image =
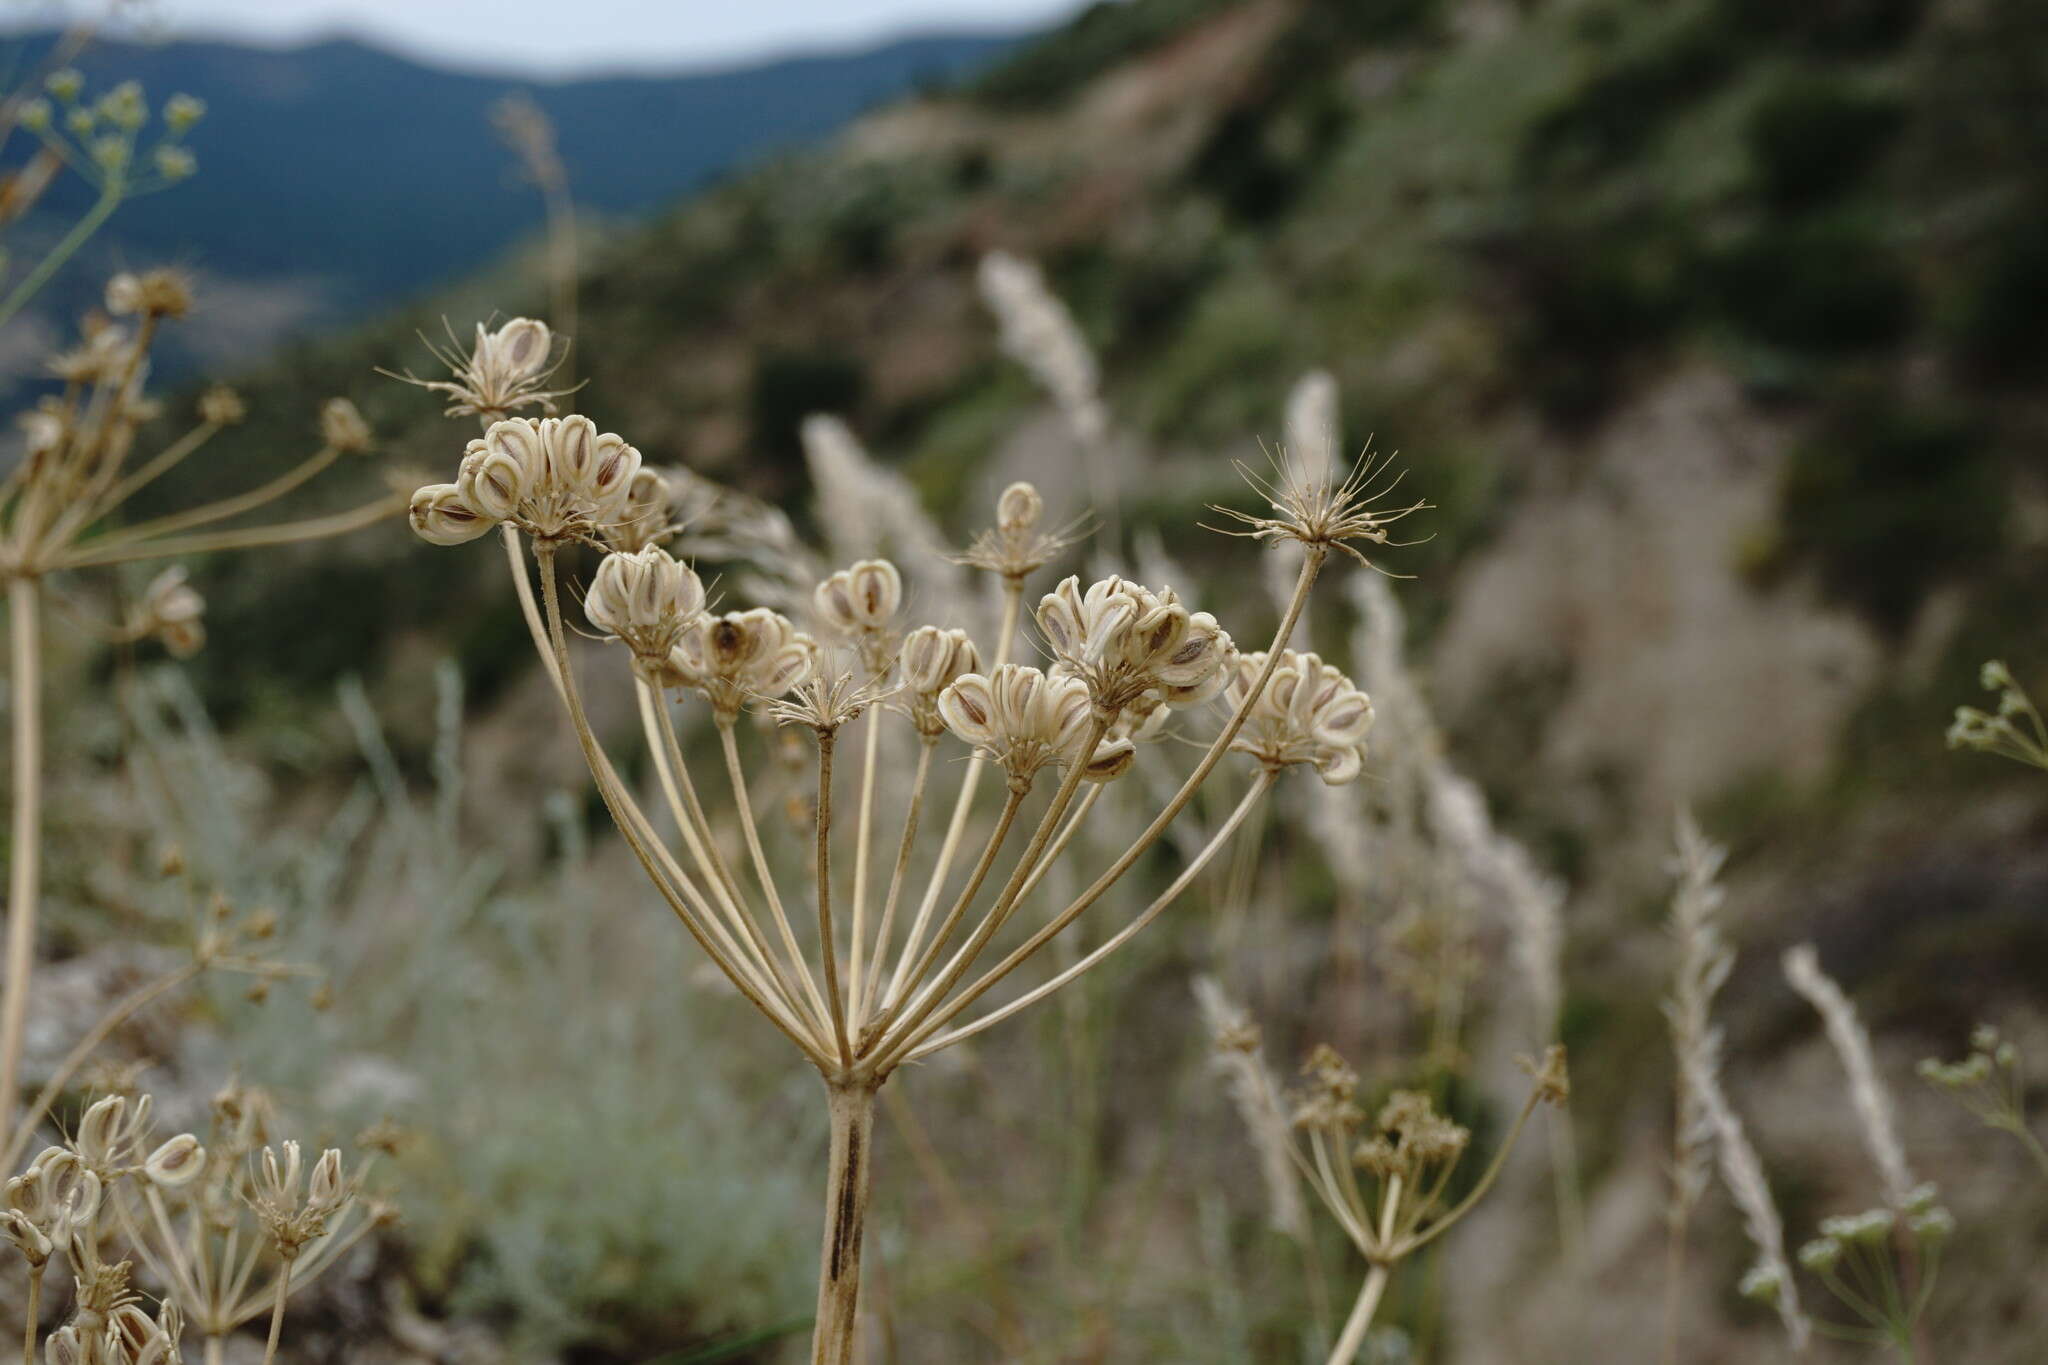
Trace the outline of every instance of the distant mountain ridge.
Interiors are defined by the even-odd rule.
[[[489,121],[491,105],[514,90],[526,93],[553,119],[578,204],[610,217],[656,209],[759,154],[816,140],[865,110],[918,86],[971,73],[1017,41],[1021,33],[953,32],[905,38],[860,51],[800,56],[671,76],[600,76],[553,82],[442,70],[348,38],[281,50],[216,41],[95,42],[78,61],[94,89],[135,78],[155,102],[179,90],[205,99],[209,113],[190,138],[201,168],[193,181],[126,205],[50,301],[52,313],[68,312],[91,295],[96,278],[115,265],[177,261],[206,276],[223,324],[194,338],[209,365],[244,361],[293,336],[365,316],[480,266],[541,226],[541,206]],[[30,233],[54,234],[83,207],[87,189],[74,180],[52,195]],[[51,34],[28,34],[6,41],[24,70],[48,47]],[[26,258],[32,238],[13,245]]]

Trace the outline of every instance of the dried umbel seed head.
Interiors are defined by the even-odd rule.
[[[938,712],[949,729],[983,756],[1003,767],[1014,790],[1027,789],[1037,771],[1048,763],[1065,764],[1074,761],[1087,732],[1090,713],[1088,688],[1078,680],[1043,673],[1038,669],[1006,664],[987,677],[974,672],[959,677],[938,696]]]
[[[187,1184],[205,1168],[206,1152],[196,1137],[188,1133],[175,1136],[156,1148],[143,1163],[144,1173],[153,1183],[163,1188],[178,1188]]]
[[[1275,768],[1302,763],[1312,764],[1325,783],[1338,786],[1355,780],[1361,772],[1374,713],[1370,699],[1336,668],[1321,661],[1317,654],[1285,651],[1231,747]],[[1236,656],[1223,691],[1223,700],[1233,711],[1244,704],[1269,659],[1264,652]]]
[[[189,585],[187,572],[182,565],[164,568],[148,585],[129,624],[128,633],[135,638],[157,638],[174,658],[185,659],[196,655],[204,645],[205,632],[202,620],[205,606],[203,597]]]
[[[585,600],[585,613],[593,624],[627,645],[638,658],[664,662],[705,608],[705,591],[695,571],[674,559],[663,547],[651,545],[635,553],[611,553],[601,562]]]
[[[910,632],[899,651],[898,662],[909,715],[919,734],[930,740],[945,731],[945,722],[938,712],[938,698],[947,686],[964,674],[978,671],[981,664],[978,650],[964,630],[925,625]]]
[[[1315,472],[1284,454],[1274,457],[1274,476],[1269,480],[1240,464],[1240,471],[1271,507],[1272,516],[1258,516],[1220,507],[1212,509],[1250,528],[1230,533],[1273,543],[1293,540],[1317,552],[1340,551],[1368,568],[1372,563],[1354,543],[1389,544],[1389,525],[1430,505],[1421,501],[1397,507],[1378,505],[1399,485],[1402,475],[1391,469],[1391,461],[1362,456],[1340,480],[1335,473]]]
[[[423,380],[409,374],[391,376],[449,397],[448,416],[477,416],[487,420],[502,418],[530,405],[552,414],[555,400],[568,390],[547,390],[544,385],[562,361],[552,358],[555,340],[548,326],[537,319],[515,318],[492,330],[477,323],[474,347],[465,355],[451,332],[446,346],[429,345],[438,360],[451,370],[451,380]]]
[[[639,452],[614,433],[599,433],[588,417],[576,415],[559,419],[509,419],[494,423],[481,439],[469,442],[456,481],[460,507],[492,523],[509,523],[539,540],[590,539],[615,524],[641,462]],[[425,538],[435,539],[422,527],[421,500],[427,489],[414,496],[414,525]],[[430,501],[427,508],[447,516],[450,509],[444,501]]]
[[[497,523],[481,514],[468,503],[457,485],[444,483],[423,486],[414,493],[409,506],[408,516],[413,531],[429,543],[442,546],[461,545],[487,534]]]
[[[762,607],[746,611],[700,617],[682,636],[669,658],[670,669],[682,683],[703,692],[721,721],[729,723],[749,700],[779,698],[812,676],[818,666],[819,652],[816,643],[780,614]]]
[[[156,269],[140,273],[122,272],[111,278],[106,289],[105,304],[107,312],[114,316],[144,314],[170,318],[183,317],[191,306],[190,282],[180,273],[169,269]]]
[[[902,602],[903,588],[900,572],[888,560],[864,560],[827,578],[813,591],[814,605],[821,620],[848,637],[872,637],[887,632]]]
[[[1070,577],[1042,599],[1036,617],[1060,670],[1083,680],[1099,713],[1112,716],[1151,692],[1171,706],[1188,706],[1211,698],[1222,686],[1231,642],[1210,614],[1188,612],[1171,589],[1155,591],[1113,576],[1081,589],[1077,578]]]
[[[1043,500],[1033,485],[1019,481],[1008,486],[998,498],[995,527],[982,531],[957,561],[1017,581],[1040,568],[1073,542],[1073,535],[1039,530],[1043,514]]]
[[[336,450],[345,453],[359,453],[369,451],[373,445],[373,433],[355,405],[347,399],[338,397],[326,401],[320,412],[320,428],[324,443]]]
[[[766,713],[780,725],[800,725],[810,728],[822,737],[834,734],[887,694],[889,689],[878,680],[859,681],[852,673],[842,672],[831,677],[812,677],[794,688],[787,699],[769,704]]]
[[[340,1152],[331,1148],[323,1152],[302,1188],[303,1164],[299,1143],[284,1141],[282,1161],[275,1150],[267,1145],[260,1154],[260,1176],[251,1202],[281,1256],[290,1261],[305,1244],[325,1234],[327,1220],[353,1199],[354,1189],[343,1177]]]
[[[613,550],[629,552],[639,550],[666,539],[675,529],[672,514],[673,495],[667,478],[657,469],[644,465],[633,474],[615,520],[602,530],[602,538]]]

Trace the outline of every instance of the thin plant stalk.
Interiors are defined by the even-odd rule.
[[[25,1311],[25,1320],[23,1354],[23,1365],[35,1365],[37,1340],[40,1316],[41,1289],[47,1262],[30,1267],[28,1295]]]
[[[1390,1276],[1387,1265],[1377,1264],[1371,1268],[1330,1356],[1330,1365],[1352,1365],[1363,1345]]]
[[[33,972],[40,857],[42,775],[40,703],[41,699],[40,582],[36,577],[18,576],[9,582],[12,702],[13,819],[4,1008],[0,1008],[0,1131],[12,1131],[29,991]]]
[[[818,733],[818,792],[815,817],[816,843],[817,908],[821,958],[834,1040],[842,1067],[852,1066],[852,1051],[847,1026],[845,1001],[840,981],[837,944],[832,915],[830,844],[833,762],[837,734],[829,729]]]
[[[269,1324],[268,1337],[262,1365],[272,1365],[278,1350],[293,1266],[291,1259],[287,1257],[277,1278]]]
[[[905,978],[908,967],[917,956],[929,919],[941,894],[964,831],[984,766],[978,762],[969,763],[960,787],[949,826],[912,925],[906,946],[899,959],[882,1007],[885,1015],[893,1012],[909,984]],[[1021,612],[1022,580],[1004,579],[1004,604],[992,672],[1008,661]]]

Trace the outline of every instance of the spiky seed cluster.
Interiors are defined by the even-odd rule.
[[[469,442],[455,483],[426,485],[415,492],[409,513],[416,532],[434,544],[457,544],[474,539],[498,524],[510,524],[539,540],[593,539],[620,520],[631,484],[641,467],[640,452],[614,433],[599,433],[588,417],[574,415],[564,418],[511,418],[493,424],[482,438]]]
[[[766,713],[780,725],[804,725],[823,736],[835,733],[894,690],[873,677],[863,682],[849,672],[842,672],[829,677],[815,676],[795,686],[787,699],[769,704]]]
[[[1042,599],[1036,615],[1040,629],[1056,659],[1055,672],[1082,680],[1098,713],[1110,718],[1151,693],[1171,706],[1184,707],[1210,699],[1223,687],[1230,639],[1208,613],[1190,613],[1170,588],[1155,591],[1112,575],[1083,589],[1072,575]]]
[[[778,613],[763,607],[698,618],[683,634],[670,656],[670,669],[681,682],[703,693],[721,720],[729,723],[749,700],[778,698],[810,678],[817,669],[820,655],[815,641]]]
[[[925,625],[910,631],[899,650],[898,663],[906,709],[919,735],[932,740],[947,729],[937,707],[941,692],[964,674],[978,672],[981,666],[979,651],[964,630]]]
[[[494,330],[479,322],[473,347],[465,354],[451,332],[448,346],[427,345],[452,374],[450,380],[422,380],[409,374],[391,376],[448,397],[447,416],[476,416],[488,421],[502,418],[534,405],[547,415],[555,412],[555,401],[570,390],[548,390],[545,386],[566,355],[554,357],[554,338],[548,326],[539,320],[522,317],[507,321]]]
[[[341,1152],[327,1148],[307,1174],[298,1142],[287,1140],[281,1144],[284,1154],[281,1162],[275,1149],[266,1146],[261,1153],[260,1172],[251,1204],[282,1258],[294,1260],[306,1244],[326,1235],[328,1219],[342,1210],[354,1197],[354,1187],[343,1177]]]
[[[684,635],[702,617],[706,594],[697,574],[658,545],[650,545],[634,553],[609,553],[600,564],[583,605],[591,623],[627,645],[639,660],[666,662]]]
[[[1063,765],[1074,761],[1088,730],[1090,703],[1087,687],[1077,679],[1046,674],[1035,668],[1005,664],[987,676],[973,672],[958,677],[938,695],[937,710],[951,732],[1003,769],[1014,789],[1026,789],[1039,769],[1050,763]]]
[[[998,496],[995,527],[982,530],[956,561],[1018,582],[1040,568],[1073,542],[1074,533],[1040,530],[1044,509],[1043,499],[1032,484],[1020,481],[1011,484]]]
[[[1340,480],[1333,474],[1314,471],[1283,453],[1274,458],[1274,473],[1269,479],[1240,463],[1240,472],[1270,506],[1272,516],[1259,516],[1217,506],[1214,510],[1250,528],[1230,533],[1273,543],[1292,541],[1326,552],[1335,549],[1369,568],[1373,565],[1354,542],[1378,545],[1390,543],[1389,525],[1430,505],[1423,501],[1393,508],[1380,504],[1399,484],[1402,474],[1391,471],[1391,461],[1363,455]]]
[[[1366,739],[1375,718],[1371,701],[1346,675],[1314,654],[1286,650],[1249,713],[1245,724],[1231,747],[1275,768],[1304,763],[1312,764],[1324,782],[1335,787],[1358,778],[1366,755]],[[1265,667],[1267,654],[1235,655],[1222,693],[1225,704],[1234,709],[1246,702]]]
[[[871,558],[832,574],[815,588],[812,601],[819,618],[835,632],[856,644],[864,664],[872,674],[885,671],[892,651],[894,622],[903,600],[903,583],[898,569],[889,561]]]

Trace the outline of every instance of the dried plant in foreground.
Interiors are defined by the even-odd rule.
[[[966,562],[999,578],[1003,608],[997,638],[982,646],[957,629],[903,620],[903,579],[893,563],[865,560],[818,583],[811,606],[825,643],[769,607],[711,613],[698,576],[645,534],[667,511],[636,500],[648,474],[631,444],[580,416],[495,421],[467,449],[456,480],[414,494],[413,525],[430,542],[456,545],[502,527],[523,605],[605,803],[652,883],[710,959],[824,1077],[832,1126],[813,1360],[843,1365],[853,1352],[875,1094],[893,1073],[1025,1009],[1097,966],[1176,900],[1291,766],[1311,765],[1330,783],[1358,775],[1371,703],[1333,667],[1283,649],[1323,563],[1351,537],[1384,537],[1359,480],[1288,480],[1261,527],[1303,546],[1297,582],[1269,650],[1240,656],[1214,617],[1188,609],[1174,593],[1110,577],[1086,586],[1070,577],[1040,599],[1034,617],[1052,664],[1043,670],[1013,662],[1028,579],[1048,554],[1041,499],[1026,484],[1010,488]],[[1102,797],[1176,713],[1186,717],[1220,695],[1226,714],[1190,773],[1123,852],[1056,913],[1018,917]],[[1232,752],[1255,760],[1241,799],[1164,891],[1106,940],[1039,984],[970,1018],[967,1014],[1103,898],[1148,852]],[[683,848],[670,849],[591,726],[570,652],[560,557],[576,542],[607,551],[583,600],[586,620],[628,654],[648,757]],[[759,709],[808,739],[817,781],[809,815],[809,906],[785,893],[757,820],[738,720]],[[672,697],[708,711],[729,788],[718,807],[741,827],[745,861],[728,860],[677,732]],[[918,839],[933,778],[961,745],[970,754],[936,853],[920,866]],[[890,761],[915,764],[902,811],[888,818],[876,807],[886,739]],[[1000,777],[1000,807],[985,838],[967,833],[984,777]],[[856,770],[853,820],[838,817],[835,772]],[[1036,921],[1020,942],[983,967],[1004,928]],[[531,539],[541,586],[536,603],[520,546]],[[1296,521],[1296,506],[1329,514]]]
[[[179,1365],[186,1326],[202,1339],[206,1365],[223,1361],[225,1336],[246,1323],[268,1317],[265,1365],[276,1358],[288,1297],[319,1276],[387,1216],[386,1207],[359,1194],[361,1174],[345,1175],[339,1150],[327,1149],[308,1168],[295,1141],[269,1146],[270,1100],[258,1091],[231,1086],[215,1097],[213,1131],[206,1145],[189,1132],[157,1140],[150,1095],[108,1095],[85,1110],[72,1137],[44,1149],[5,1186],[0,1232],[21,1256],[30,1276],[21,1361],[33,1365],[39,1354],[51,1365]],[[75,1288],[64,1322],[42,1338],[39,1315],[50,1266],[61,1255]],[[161,1291],[155,1314],[146,1313],[133,1279],[137,1263]]]
[[[27,449],[0,485],[0,579],[6,580],[10,631],[9,671],[14,789],[4,1008],[0,1008],[0,1131],[12,1122],[33,966],[41,871],[43,614],[49,577],[67,572],[211,551],[289,543],[345,533],[394,514],[402,504],[390,494],[348,511],[299,521],[226,529],[217,525],[256,511],[295,490],[346,454],[369,449],[372,435],[356,409],[342,398],[330,401],[320,414],[320,445],[310,457],[265,484],[216,501],[122,526],[117,518],[128,501],[243,417],[241,399],[221,388],[204,395],[196,425],[148,458],[133,462],[139,429],[158,409],[144,394],[149,351],[162,325],[183,316],[192,302],[188,284],[173,271],[117,275],[106,290],[106,312],[131,323],[89,318],[76,348],[53,357],[48,367],[64,386],[20,418]],[[104,632],[112,640],[158,637],[175,653],[189,653],[203,638],[198,594],[173,569],[156,579],[137,610]]]

